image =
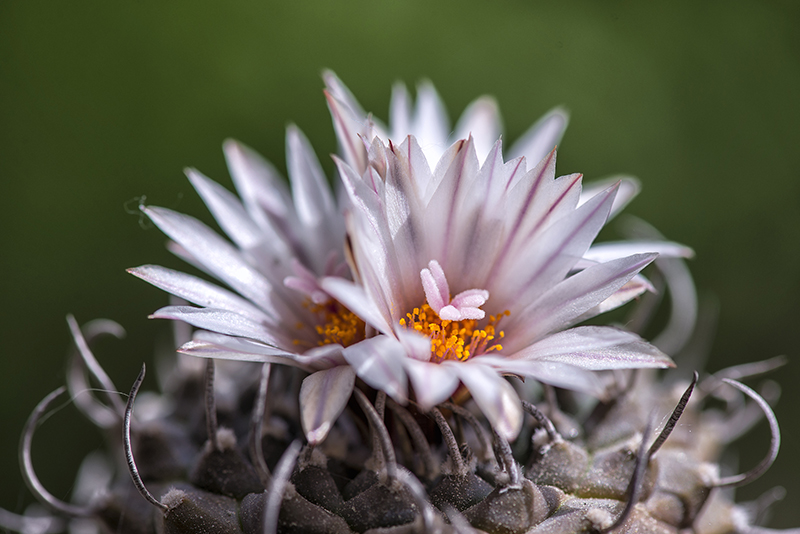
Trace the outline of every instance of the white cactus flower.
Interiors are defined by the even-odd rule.
[[[391,135],[370,118],[333,74],[325,73],[329,103],[345,160],[336,160],[346,191],[344,207],[338,207],[307,139],[293,126],[287,132],[287,155],[291,194],[270,164],[239,143],[227,142],[224,150],[241,200],[193,169],[187,174],[232,244],[195,219],[160,207],[141,208],[173,241],[172,250],[230,288],[233,292],[191,275],[148,265],[129,270],[135,275],[195,305],[162,307],[152,317],[180,320],[201,329],[180,351],[203,357],[291,364],[311,372],[299,392],[303,426],[310,443],[323,441],[348,400],[357,376],[401,402],[408,400],[410,379],[416,401],[427,408],[445,400],[463,383],[500,432],[510,438],[516,436],[521,418],[519,401],[503,373],[525,376],[598,395],[603,392],[590,370],[671,365],[670,359],[631,333],[608,327],[569,327],[626,302],[652,287],[639,273],[659,253],[684,257],[689,249],[670,242],[629,242],[589,247],[602,226],[638,190],[634,181],[618,180],[587,197],[579,174],[555,179],[555,144],[568,122],[564,110],[556,109],[539,121],[513,149],[524,156],[503,162],[496,105],[484,97],[469,107],[455,133],[474,134],[440,151],[451,140],[444,107],[430,84],[422,86],[416,110],[412,112],[405,89],[395,88]],[[427,152],[413,136],[392,142],[406,130],[424,136]],[[527,171],[527,160],[541,157],[541,163]],[[350,246],[345,247],[345,209]]]
[[[619,184],[612,185],[580,205],[581,175],[555,177],[555,149],[529,171],[524,158],[504,162],[499,140],[481,166],[472,137],[450,146],[432,171],[418,141],[410,135],[400,146],[375,137],[370,147],[368,164],[363,175],[343,160],[336,160],[350,201],[348,224],[356,283],[326,276],[320,283],[322,288],[380,333],[346,355],[359,376],[371,386],[391,392],[404,392],[409,379],[417,402],[428,408],[444,401],[463,383],[498,431],[510,438],[515,437],[523,419],[518,397],[502,374],[528,376],[558,386],[599,394],[599,385],[590,370],[671,366],[671,359],[633,334],[613,327],[573,325],[620,305],[645,289],[642,285],[631,291],[628,283],[658,255],[642,252],[598,263],[583,258],[609,216]]]

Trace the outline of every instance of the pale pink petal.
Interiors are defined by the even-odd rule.
[[[648,291],[655,292],[655,289],[647,278],[639,274],[634,277],[611,295],[600,303],[573,320],[571,324],[578,324],[589,319],[606,312],[617,308],[627,303]]]
[[[299,396],[300,400],[301,420],[302,426],[309,444],[313,446],[322,442],[327,436],[333,424],[345,408],[351,395],[355,382],[355,373],[350,366],[338,366],[330,369],[315,372],[304,379],[302,383]]]
[[[577,208],[583,181],[583,177],[579,172],[550,179],[545,175],[545,180],[525,208],[524,217],[519,229],[520,244],[524,246],[525,242],[535,237],[550,226],[571,213]],[[519,194],[527,193],[527,185],[523,181],[511,189],[508,195],[512,204]],[[541,163],[550,161],[549,158],[544,158]]]
[[[445,270],[449,269],[449,258],[461,253],[465,247],[469,247],[469,234],[462,230],[475,220],[477,204],[465,201],[472,191],[471,183],[478,172],[479,166],[472,139],[470,138],[465,141],[458,142],[441,159],[434,174],[434,181],[428,188],[436,187],[425,209],[423,228],[428,229],[436,229],[436,231],[429,231],[426,237],[428,257],[437,259]],[[445,168],[444,163],[451,155],[453,159]]]
[[[476,194],[483,199],[485,210],[488,214],[503,215],[495,212],[498,203],[504,199],[506,185],[510,183],[517,171],[523,175],[526,171],[523,164],[524,160],[520,158],[507,163],[503,162],[502,145],[502,139],[498,139],[485,158],[480,171]]]
[[[421,287],[414,293],[419,293],[420,297],[416,299],[403,292],[395,291],[403,287],[403,279],[396,261],[396,255],[390,243],[381,240],[364,217],[349,211],[345,217],[350,238],[352,254],[357,271],[353,274],[386,323],[391,324],[402,316],[407,308],[407,298],[418,304],[424,294]],[[419,282],[415,286],[420,286]]]
[[[463,139],[474,136],[476,152],[479,160],[484,161],[502,132],[502,128],[498,106],[494,98],[485,96],[477,99],[466,108],[455,127],[454,140]]]
[[[416,208],[421,207],[426,202],[433,190],[433,176],[429,162],[425,157],[417,139],[413,136],[406,136],[400,145],[390,144],[390,152],[397,157],[388,169],[386,178],[387,186],[387,205],[395,206],[388,193],[393,190],[398,192],[394,195],[400,203],[396,208],[404,208],[402,214],[406,215],[406,207]]]
[[[194,339],[180,348],[180,352],[202,357],[294,365],[310,371],[325,369],[346,364],[342,351],[342,346],[334,344],[316,347],[302,354],[267,345],[239,337],[233,337],[206,331],[199,331],[194,334]]]
[[[327,293],[367,323],[380,332],[385,334],[390,335],[393,330],[386,318],[377,308],[367,294],[363,287],[359,285],[344,279],[336,277],[326,277],[319,281],[321,288]]]
[[[325,362],[325,368],[332,367],[336,365],[343,365],[348,362],[344,359],[343,346],[332,343],[329,345],[324,345],[317,347],[311,348],[299,355],[299,361],[318,362]]]
[[[626,207],[629,202],[639,193],[641,186],[638,179],[630,176],[620,175],[610,177],[595,181],[585,185],[580,197],[579,204],[583,204],[597,194],[618,182],[619,182],[619,190],[609,214],[609,220],[615,216]]]
[[[377,234],[386,215],[382,202],[382,196],[377,190],[378,186],[376,182],[381,183],[381,179],[368,181],[360,176],[350,165],[333,155],[333,160],[336,165],[345,191],[349,197],[351,206],[357,208],[369,221]],[[372,173],[368,171],[364,176],[371,177]]]
[[[231,292],[194,276],[155,265],[145,265],[130,269],[126,271],[155,286],[187,301],[208,308],[216,308],[238,313],[255,322],[267,323],[271,324],[275,321],[246,300]]]
[[[263,241],[264,235],[262,231],[253,221],[238,198],[223,187],[206,177],[196,170],[190,168],[185,171],[187,176],[194,187],[198,192],[220,226],[239,248],[248,249],[257,245]]]
[[[500,141],[498,140],[488,156],[475,180],[468,188],[470,192],[467,200],[466,218],[461,225],[461,250],[452,250],[451,263],[459,268],[458,277],[461,287],[474,287],[485,284],[493,270],[494,259],[499,255],[504,244],[508,242],[506,235],[509,230],[506,184],[516,176],[525,174],[524,159],[520,158],[504,164],[502,160]],[[476,261],[475,250],[481,250],[481,261]]]
[[[499,373],[517,375],[530,378],[558,387],[577,391],[602,399],[607,395],[606,388],[596,373],[563,363],[546,361],[513,359],[500,356],[490,356],[486,355],[477,357],[474,361],[493,368]]]
[[[334,366],[346,365],[346,360],[343,354],[343,346],[336,344],[329,344],[312,348],[297,356],[297,360],[301,362],[307,362],[316,366],[317,369],[328,368]]]
[[[295,276],[291,276],[284,279],[284,285],[287,287],[305,295],[315,304],[323,304],[330,301],[329,297],[324,291],[320,291],[318,285],[314,282],[306,278]]]
[[[513,267],[505,273],[505,283],[498,282],[499,274],[493,279],[494,285],[486,288],[492,294],[496,306],[509,309],[513,312],[518,302],[531,302],[555,284],[563,279],[588,248],[607,219],[608,211],[612,203],[616,189],[611,187],[570,214],[549,227],[536,242],[536,246],[520,252]]]
[[[168,306],[157,310],[149,318],[180,320],[199,328],[216,332],[227,335],[244,337],[272,345],[279,343],[272,331],[261,324],[253,321],[242,315],[226,310],[210,308],[198,308],[187,306]]]
[[[403,361],[405,368],[412,385],[416,401],[425,411],[445,401],[455,392],[459,384],[459,377],[451,368],[437,364],[408,359]],[[430,343],[428,343],[428,351],[430,352]]]
[[[370,170],[369,179],[366,178],[368,174],[364,173],[364,178],[371,190],[375,192],[380,198],[384,198],[385,192],[383,178],[387,175],[389,162],[388,157],[387,148],[381,139],[376,137],[373,140],[368,150],[368,155],[370,163]]]
[[[287,166],[292,186],[292,192],[297,214],[301,222],[309,228],[317,228],[323,223],[332,224],[330,216],[336,213],[336,206],[326,179],[319,162],[308,140],[295,125],[290,125],[287,129]]]
[[[342,248],[344,241],[344,231],[333,196],[321,167],[307,139],[296,126],[290,125],[287,129],[287,166],[291,183],[295,209],[299,220],[304,230],[304,250],[314,271],[321,274],[324,270],[325,259],[329,250]]]
[[[367,114],[349,89],[333,71],[325,69],[321,75],[328,91],[335,97],[348,107],[352,113],[358,117],[366,118]]]
[[[569,120],[568,112],[562,108],[555,108],[538,120],[509,150],[509,158],[524,157],[529,161],[528,165],[535,165],[547,155],[560,142]]]
[[[328,276],[348,277],[350,272],[346,261],[342,261],[340,254],[333,250],[330,250],[328,254],[325,265],[324,274]]]
[[[285,181],[271,164],[250,148],[243,144],[233,140],[227,140],[223,145],[224,154],[235,186],[240,195],[249,214],[262,228],[271,230],[273,224],[270,220],[277,221],[277,228],[285,229],[294,223],[295,216],[290,207],[292,205],[290,192]]]
[[[236,249],[201,222],[191,217],[164,208],[152,207],[141,207],[142,211],[168,236],[178,243],[197,261],[216,277],[227,284],[269,314],[276,317],[287,313],[276,301],[271,283],[260,273],[248,264]]]
[[[431,342],[429,337],[421,334],[414,330],[400,327],[395,330],[394,334],[403,346],[409,359],[414,359],[423,362],[428,362],[431,358]]]
[[[527,347],[510,356],[514,359],[545,361],[564,363],[592,371],[615,369],[642,368],[660,368],[673,367],[674,364],[670,358],[635,334],[611,327],[597,326],[583,326],[557,333]]]
[[[412,125],[412,129],[409,133],[417,138],[428,161],[436,163],[448,144],[448,135],[450,131],[450,124],[445,107],[434,87],[429,81],[424,81],[417,85],[417,102]]]
[[[419,286],[419,269],[431,256],[425,256],[426,229],[424,219],[420,216],[424,209],[421,193],[432,183],[432,176],[426,160],[415,139],[409,137],[399,147],[393,145],[390,154],[393,156],[387,170],[382,208],[385,213],[385,219],[392,246],[400,272],[393,276],[409,293]]]
[[[561,330],[573,324],[576,319],[611,296],[641,270],[648,265],[656,258],[656,254],[641,254],[593,266],[567,278],[554,286],[538,299],[511,317],[513,323],[505,327],[506,333],[516,347],[533,342],[556,330]],[[514,350],[510,341],[504,344],[510,350]]]
[[[628,256],[635,254],[650,253],[657,253],[661,257],[669,257],[690,258],[694,257],[694,252],[691,248],[681,244],[673,242],[652,240],[653,241],[632,241],[606,242],[592,245],[582,257],[587,260],[601,263]]]
[[[345,161],[360,173],[364,172],[368,167],[367,154],[363,142],[359,135],[364,126],[364,117],[356,115],[350,107],[337,97],[328,89],[325,94],[339,144],[340,150],[344,157]]]
[[[506,439],[510,441],[515,439],[519,433],[523,422],[523,414],[520,400],[516,392],[509,382],[500,376],[492,368],[477,363],[465,362],[467,363],[444,361],[441,366],[455,373],[467,388],[478,406],[497,432]]]
[[[330,297],[322,289],[314,273],[309,270],[297,259],[292,259],[292,268],[296,275],[284,278],[284,285],[305,295],[315,304],[324,304],[330,301]]]
[[[411,132],[412,112],[412,105],[410,96],[407,87],[403,82],[398,82],[393,85],[390,101],[390,106],[389,123],[391,127],[390,138],[396,141],[404,138]]]
[[[168,240],[165,246],[168,251],[188,264],[191,265],[200,271],[212,277],[216,277],[206,266],[201,263],[194,257],[182,246],[174,241]]]
[[[457,308],[461,319],[458,320],[479,320],[485,318],[485,313],[482,309],[471,307],[466,306]]]
[[[310,372],[317,370],[309,365],[299,362],[294,354],[271,347],[265,347],[261,349],[253,348],[249,350],[236,350],[209,342],[193,340],[181,346],[177,352],[196,357],[225,360],[246,362],[273,363],[294,366]]]
[[[537,198],[544,196],[539,192],[548,187],[546,183],[551,182],[555,174],[555,167],[556,153],[554,149],[546,158],[539,162],[535,168],[528,172],[517,172],[515,167],[513,173],[506,172],[502,179],[496,179],[495,195],[490,194],[490,199],[494,196],[502,198],[504,202],[493,207],[493,211],[503,210],[499,215],[505,222],[507,228],[502,247],[494,263],[493,269],[497,275],[504,263],[513,259],[509,257],[514,249],[514,245],[524,239],[526,233],[525,228],[531,225],[524,222],[533,218],[542,221],[541,210],[530,209]],[[512,195],[508,191],[516,180]],[[506,180],[510,181],[505,184],[499,183]],[[503,168],[508,169],[507,165]]]
[[[545,360],[550,356],[576,351],[587,351],[595,349],[602,349],[612,346],[626,343],[640,339],[637,335],[621,329],[601,326],[583,326],[556,333],[515,352],[508,351],[507,359]]]
[[[528,204],[526,204],[520,218],[515,220],[520,224],[514,227],[514,233],[509,235],[508,241],[504,244],[505,250],[516,250],[523,254],[538,247],[538,241],[549,230],[554,226],[560,226],[564,220],[574,215],[582,182],[582,174],[572,174],[551,180],[545,177],[546,181],[536,192]],[[517,209],[517,195],[527,192],[527,183],[521,182],[509,194],[510,199],[509,211],[516,213]],[[541,163],[550,161],[546,157]]]
[[[396,339],[380,335],[344,348],[343,354],[348,363],[354,368],[357,376],[372,387],[384,391],[398,402],[405,403],[407,398],[407,380],[402,361],[405,356],[404,348]]]
[[[375,289],[380,286],[382,295],[400,296],[380,303],[390,316],[401,313],[406,307],[405,296],[412,301],[421,301],[423,293],[419,280],[419,264],[416,256],[424,253],[422,244],[423,234],[418,222],[411,218],[412,211],[417,211],[419,201],[413,181],[402,178],[417,175],[429,176],[429,172],[424,157],[414,149],[414,142],[409,142],[398,147],[393,145],[388,154],[392,161],[386,170],[385,185],[372,167],[365,173],[363,181],[348,165],[337,162],[345,187],[354,206],[359,208],[346,215],[347,223],[351,225],[350,233],[353,250],[363,256],[372,267],[359,267],[362,272],[356,275],[362,277],[372,295],[377,295]],[[371,183],[381,184],[382,196],[375,191]]]

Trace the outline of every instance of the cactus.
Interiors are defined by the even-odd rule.
[[[68,323],[76,346],[66,380],[74,402],[90,421],[108,432],[109,449],[94,497],[70,504],[51,495],[36,476],[31,451],[34,430],[63,387],[50,394],[34,409],[21,435],[20,458],[27,487],[53,513],[42,516],[18,516],[0,508],[0,525],[15,532],[110,532],[122,534],[185,534],[486,532],[503,534],[638,533],[753,534],[772,530],[757,526],[776,491],[754,504],[737,505],[726,490],[751,482],[769,468],[778,453],[781,433],[769,403],[775,392],[753,390],[742,382],[785,364],[781,357],[710,374],[691,370],[695,362],[678,356],[690,340],[697,314],[696,296],[683,260],[691,250],[667,241],[642,222],[635,230],[647,239],[589,247],[599,230],[639,189],[632,178],[582,190],[579,174],[554,179],[555,151],[546,152],[562,135],[567,115],[557,108],[537,123],[510,152],[542,162],[527,172],[524,158],[503,161],[493,103],[481,98],[466,111],[453,139],[445,138],[450,125],[431,126],[439,102],[431,86],[421,86],[418,110],[412,113],[403,88],[396,93],[401,126],[385,127],[367,115],[333,73],[325,73],[328,102],[343,152],[337,166],[349,198],[338,209],[307,141],[294,126],[286,134],[292,197],[266,162],[236,142],[224,146],[242,201],[194,170],[188,176],[236,247],[194,219],[158,207],[141,208],[176,243],[172,250],[233,288],[237,294],[195,277],[153,265],[130,269],[133,274],[200,307],[177,305],[158,310],[152,317],[182,320],[200,329],[192,338],[175,328],[180,351],[162,381],[168,388],[136,404],[145,366],[125,400],[90,350],[93,339],[102,334],[118,335],[122,327],[111,322]],[[725,474],[719,459],[727,446],[765,415],[772,438],[763,461],[740,475]],[[638,336],[652,322],[655,286],[671,294],[672,312],[664,330],[649,344]],[[639,297],[624,328],[574,325]],[[459,186],[486,184],[486,196],[468,201]],[[458,266],[447,257],[459,256],[485,265]],[[521,182],[528,199],[505,193]],[[652,282],[639,273],[655,259]],[[507,178],[504,188],[488,184],[497,175]],[[506,287],[499,273],[519,278]],[[432,131],[445,137],[417,142]],[[474,219],[490,230],[467,228]],[[400,147],[390,141],[409,134]]]
[[[777,454],[779,435],[774,415],[763,397],[739,381],[771,370],[784,363],[780,358],[682,381],[668,382],[651,370],[630,371],[610,378],[615,392],[606,400],[573,412],[565,407],[577,405],[574,393],[545,387],[535,404],[523,400],[526,418],[519,438],[511,444],[492,429],[470,403],[445,403],[427,412],[412,404],[403,406],[360,383],[324,443],[304,446],[297,399],[303,372],[290,367],[240,362],[208,363],[201,367],[183,359],[172,371],[169,390],[147,404],[151,413],[139,418],[134,410],[144,366],[121,413],[122,397],[110,392],[104,402],[94,397],[85,412],[100,424],[99,413],[113,414],[107,428],[122,441],[127,467],[118,449],[108,453],[116,462],[114,480],[89,503],[64,503],[47,493],[36,477],[29,452],[34,431],[43,413],[65,389],[61,388],[43,400],[30,417],[22,439],[23,469],[32,492],[56,513],[53,517],[17,517],[17,526],[6,518],[5,527],[20,531],[58,532],[69,527],[69,518],[90,518],[106,532],[128,533],[399,532],[469,532],[518,533],[634,532],[677,533],[691,527],[698,534],[768,532],[751,526],[757,515],[753,509],[735,504],[720,488],[743,485],[763,473]],[[721,476],[718,458],[725,445],[744,431],[732,422],[754,423],[753,407],[766,413],[772,434],[770,450],[762,463],[743,475]],[[76,341],[83,349],[72,365],[114,390],[77,329]],[[715,410],[704,407],[711,400],[725,399],[729,410]],[[223,390],[214,386],[215,376],[228,384]]]

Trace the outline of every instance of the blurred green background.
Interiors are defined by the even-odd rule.
[[[476,95],[494,94],[504,115],[507,139],[513,140],[547,109],[563,103],[573,116],[559,151],[558,173],[584,172],[588,179],[624,171],[642,178],[643,192],[626,211],[646,219],[670,238],[693,246],[698,256],[690,264],[702,295],[715,295],[721,307],[718,329],[707,370],[786,353],[791,363],[776,375],[784,390],[777,412],[783,428],[783,450],[774,468],[759,481],[739,491],[740,500],[752,499],[777,483],[788,488],[787,501],[775,507],[774,526],[797,526],[796,509],[800,499],[800,436],[797,340],[800,264],[800,4],[792,1],[624,2],[423,1],[287,2],[243,1],[121,0],[62,2],[0,2],[0,281],[3,301],[0,374],[0,506],[20,512],[31,500],[17,471],[16,450],[19,431],[36,401],[63,383],[69,335],[64,318],[70,311],[82,322],[99,317],[115,319],[129,331],[127,340],[101,342],[96,352],[121,390],[128,390],[143,360],[169,341],[168,324],[146,320],[147,314],[166,303],[166,295],[126,274],[124,268],[153,262],[181,268],[181,262],[165,252],[163,235],[131,212],[139,199],[209,218],[181,171],[188,164],[230,187],[220,147],[224,137],[240,138],[284,170],[284,127],[292,120],[308,135],[329,172],[336,145],[322,93],[321,69],[333,68],[368,109],[385,119],[391,83],[431,78],[455,118]],[[54,494],[67,498],[80,457],[102,445],[103,438],[68,406],[42,428],[33,451],[40,476]],[[765,424],[743,440],[740,461],[744,469],[758,462],[768,443]]]

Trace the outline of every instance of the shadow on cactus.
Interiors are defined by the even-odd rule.
[[[171,238],[171,251],[226,286],[153,264],[130,269],[132,274],[172,294],[176,302],[151,316],[175,320],[178,350],[161,392],[136,401],[145,367],[125,401],[89,349],[97,335],[121,333],[117,324],[98,320],[82,327],[68,319],[77,350],[71,359],[66,383],[77,408],[109,434],[112,451],[95,469],[93,496],[68,504],[50,494],[37,478],[30,453],[34,430],[63,387],[37,405],[24,430],[20,447],[22,470],[29,488],[53,514],[19,516],[0,509],[0,525],[17,532],[222,533],[364,533],[447,532],[533,533],[625,532],[721,534],[771,532],[758,524],[782,491],[776,489],[754,503],[735,505],[730,489],[752,481],[768,469],[778,453],[781,433],[769,403],[778,400],[774,386],[757,392],[742,383],[786,363],[778,358],[708,374],[700,373],[698,307],[693,283],[684,262],[692,250],[665,240],[644,222],[628,221],[626,242],[593,243],[601,228],[637,194],[638,181],[620,176],[584,186],[581,175],[555,176],[556,149],[568,120],[560,107],[543,116],[503,157],[496,103],[485,96],[469,106],[452,131],[440,99],[429,83],[420,84],[415,106],[403,85],[394,88],[388,126],[368,115],[337,77],[325,72],[326,95],[340,146],[336,164],[341,191],[334,195],[307,140],[294,125],[287,130],[287,163],[291,191],[270,164],[239,143],[227,141],[223,148],[240,198],[191,168],[186,173],[230,241],[194,218],[162,208],[142,205],[142,211]],[[765,415],[772,437],[765,459],[743,474],[728,474],[719,460],[724,449]],[[625,326],[598,325],[598,316],[627,304]],[[666,323],[653,319],[663,294],[670,296]],[[640,334],[661,329],[648,343]]]

